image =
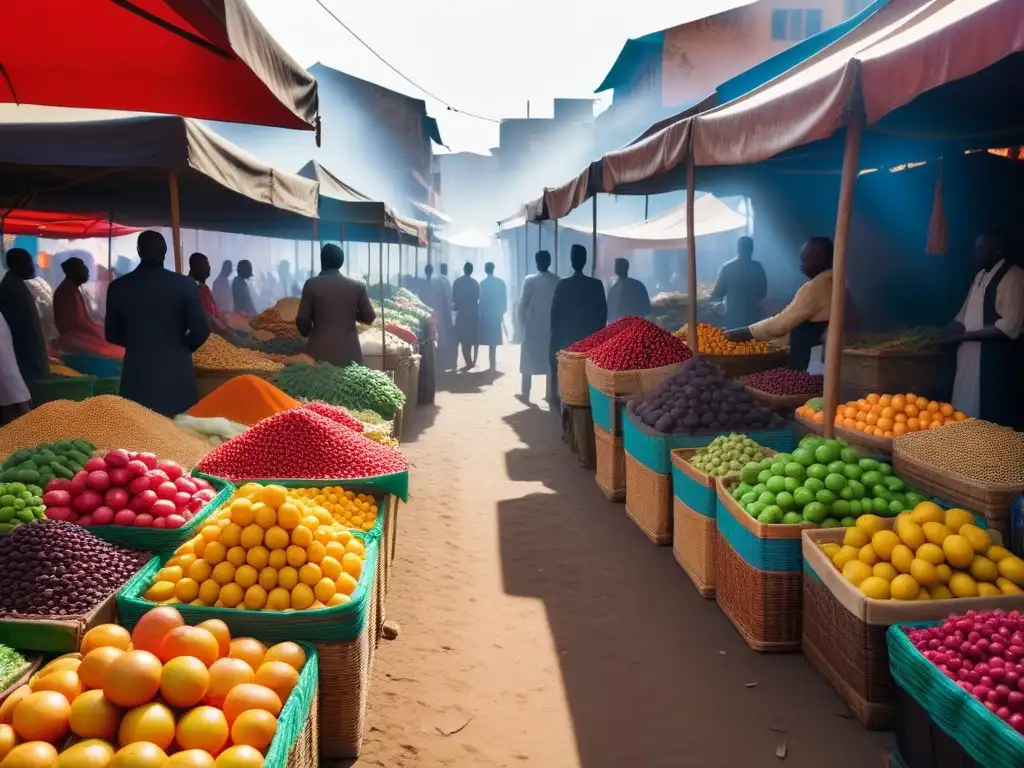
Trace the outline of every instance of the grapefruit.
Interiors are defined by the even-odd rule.
[[[206,704],[220,708],[223,704],[224,700],[230,690],[237,685],[254,682],[255,674],[251,667],[241,659],[223,658],[214,663],[209,670],[210,680],[206,695]]]
[[[162,670],[162,666],[158,658],[147,650],[134,650],[123,653],[110,663],[103,690],[106,698],[113,703],[124,708],[136,707],[151,701],[159,690]]]
[[[218,658],[220,654],[220,646],[216,637],[208,631],[199,627],[181,626],[173,629],[168,633],[161,646],[158,655],[162,661],[166,662],[174,658],[185,656],[197,657],[206,667],[212,665]]]
[[[14,712],[12,725],[19,736],[28,741],[36,741],[55,742],[66,737],[69,729],[70,704],[64,695],[55,691],[40,691],[31,693],[19,702]]]
[[[121,710],[105,698],[102,690],[97,690],[84,691],[71,705],[69,720],[70,728],[75,735],[87,739],[94,738],[112,741],[117,734],[121,718]]]
[[[200,703],[207,692],[210,681],[210,673],[202,661],[192,656],[178,656],[165,663],[161,676],[160,691],[163,698],[170,706],[185,708],[194,706]]]
[[[169,606],[162,606],[153,609],[144,614],[135,627],[131,634],[131,640],[133,647],[137,650],[147,651],[159,657],[160,648],[167,635],[174,629],[184,625],[184,621],[177,610]]]
[[[122,650],[128,650],[131,640],[131,636],[127,629],[115,624],[103,624],[90,629],[83,637],[81,644],[80,651],[83,657],[95,649],[103,647],[113,647]]]
[[[228,722],[232,723],[242,712],[253,709],[260,709],[269,712],[276,717],[279,715],[282,707],[281,700],[275,692],[265,686],[254,684],[240,684],[231,689],[224,701],[223,710]]]
[[[160,703],[148,703],[127,711],[122,718],[118,733],[118,741],[123,746],[139,742],[148,742],[156,745],[166,752],[175,738],[175,717],[168,707]]]
[[[229,731],[228,723],[223,712],[216,708],[209,706],[200,706],[186,712],[178,722],[175,736],[178,745],[182,750],[200,749],[212,754],[218,754],[228,741]]]

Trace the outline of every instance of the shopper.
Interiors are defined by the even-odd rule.
[[[765,270],[760,262],[753,260],[754,243],[752,237],[742,236],[737,240],[737,256],[723,264],[719,271],[717,279],[711,298],[713,302],[724,302],[725,311],[723,320],[724,328],[734,328],[751,325],[761,319],[761,304],[767,294],[767,283]]]
[[[240,260],[238,266],[238,272],[231,284],[233,309],[234,313],[248,319],[256,317],[258,313],[255,307],[247,280],[253,277],[253,272],[251,262],[247,260]]]
[[[309,279],[303,286],[296,324],[301,335],[309,339],[306,352],[315,359],[341,367],[353,362],[362,364],[362,356],[356,323],[372,324],[377,317],[370,301],[365,284],[341,274],[340,270],[344,263],[344,254],[340,246],[330,243],[323,246],[321,253],[321,271],[319,276]]]
[[[103,327],[93,319],[88,309],[81,287],[89,281],[89,268],[81,258],[74,256],[62,261],[61,268],[66,276],[54,293],[53,305],[55,322],[59,333],[59,347],[61,352],[69,354],[83,354],[115,359],[123,359],[123,349],[106,341]]]
[[[2,314],[0,314],[0,427],[31,410],[31,398],[30,393],[20,373],[10,330]]]
[[[141,262],[135,270],[111,283],[108,294],[105,328],[106,341],[125,348],[120,395],[170,418],[186,411],[199,400],[191,354],[209,338],[209,327],[195,280],[163,268],[167,245],[161,233],[150,230],[139,234],[137,247]]]
[[[447,304],[448,308],[445,318],[438,317],[438,351],[442,370],[452,370],[457,369],[458,344],[454,328],[452,313],[454,309],[453,302],[453,289],[448,277],[448,267],[447,263],[440,263],[439,268],[439,274],[434,278],[443,294],[442,303]],[[445,333],[440,332],[443,326]]]
[[[487,276],[480,284],[480,317],[479,344],[488,346],[489,355],[489,371],[496,371],[496,347],[503,344],[503,332],[504,316],[507,310],[507,287],[503,280],[494,276],[495,266],[493,262],[487,262],[484,268]],[[474,350],[474,360],[477,355]]]
[[[0,310],[9,328],[16,357],[21,374],[25,381],[30,382],[50,376],[46,344],[39,313],[31,292],[26,283],[35,276],[35,267],[31,256],[24,248],[12,248],[6,255],[8,272],[0,282]]]
[[[472,277],[473,265],[467,261],[463,268],[463,275],[456,279],[452,287],[452,304],[455,315],[454,327],[456,339],[461,347],[464,360],[463,372],[472,369],[476,363],[474,349],[478,344],[478,335],[480,315],[480,284]]]
[[[523,335],[520,364],[522,379],[521,400],[529,403],[533,375],[542,375],[546,377],[546,400],[553,401],[556,395],[552,383],[553,370],[550,363],[551,321],[553,299],[560,279],[550,272],[551,256],[547,250],[541,250],[536,253],[535,260],[538,272],[524,279],[522,295],[519,304],[519,312]]]
[[[608,314],[605,293],[600,280],[584,275],[588,255],[585,246],[577,244],[572,246],[570,256],[573,275],[559,282],[552,301],[550,318],[551,338],[549,353],[549,364],[552,371],[556,371],[556,353],[585,338],[605,326]]]
[[[231,260],[225,260],[222,264],[218,277],[214,281],[212,288],[213,298],[220,312],[226,315],[231,313],[233,309],[231,277],[233,270],[233,264]]]
[[[608,292],[607,301],[607,319],[610,323],[627,316],[636,316],[643,317],[650,313],[651,307],[650,298],[646,287],[641,281],[628,277],[629,267],[628,259],[623,258],[616,258],[614,264],[614,268],[617,279]]]

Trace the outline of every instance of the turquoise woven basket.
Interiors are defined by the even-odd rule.
[[[803,568],[803,558],[800,538],[762,538],[757,536],[737,520],[735,515],[726,510],[723,504],[718,501],[717,514],[719,535],[725,538],[736,552],[747,564],[761,571],[788,572],[800,572]],[[785,526],[799,528],[804,526]]]
[[[275,484],[287,487],[310,487],[316,485],[340,485],[345,487],[373,489],[376,496],[382,493],[389,493],[393,494],[403,501],[408,502],[409,473],[406,471],[368,478],[351,478],[347,479],[331,478],[309,479],[281,479],[269,478],[232,481],[236,486],[240,486],[245,482],[256,482],[264,484]],[[226,481],[225,479],[194,469],[191,474],[196,477],[201,477],[210,481],[215,478]]]
[[[691,510],[706,517],[714,519],[717,515],[717,494],[714,486],[708,487],[698,482],[680,468],[674,460],[672,468],[672,482],[674,496]]]
[[[593,422],[615,437],[619,437],[622,433],[626,398],[612,397],[597,389],[593,385],[589,385],[591,411]]]
[[[377,541],[368,539],[357,532],[353,535],[366,542],[366,558],[359,582],[349,602],[338,606],[302,611],[242,610],[211,606],[197,606],[181,604],[174,605],[189,624],[196,624],[209,619],[221,619],[227,624],[233,636],[254,637],[264,642],[303,641],[314,643],[347,642],[356,639],[366,624],[368,619],[379,547]],[[132,629],[142,616],[157,605],[141,597],[168,558],[154,558],[122,588],[117,597],[117,608],[120,624]]]
[[[1024,738],[991,712],[977,700],[944,675],[915,648],[901,625],[893,625],[888,629],[887,638],[891,672],[896,684],[910,695],[942,730],[960,745],[967,754],[983,768],[1016,768],[1024,765]]]
[[[285,768],[294,745],[300,736],[311,713],[317,696],[319,675],[319,660],[316,648],[308,643],[299,643],[306,655],[306,662],[302,669],[297,682],[287,699],[278,718],[277,730],[265,756],[263,768]]]

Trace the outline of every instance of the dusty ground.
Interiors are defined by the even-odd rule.
[[[518,385],[518,348],[507,346],[498,366],[513,373],[495,378],[481,372],[441,380],[435,407],[419,407],[406,425],[406,451],[413,464],[413,497],[403,511],[387,615],[402,627],[398,640],[381,643],[373,678],[361,766],[540,766],[544,768],[754,768],[783,765],[793,768],[863,768],[882,765],[884,737],[864,731],[800,654],[765,656],[749,651],[714,602],[701,599],[667,548],[655,548],[626,517],[622,505],[609,504],[563,443],[554,416],[544,408],[528,408],[514,398]],[[787,746],[784,761],[775,756],[780,742]],[[543,391],[539,377],[534,384],[535,398]]]

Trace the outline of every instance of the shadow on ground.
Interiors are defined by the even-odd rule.
[[[542,482],[555,493],[531,495],[498,503],[500,545],[505,592],[543,600],[558,654],[582,768],[636,766],[698,768],[754,768],[781,764],[793,768],[861,768],[880,764],[885,737],[864,731],[801,654],[760,655],[750,651],[712,600],[702,600],[667,548],[654,547],[627,518],[622,505],[609,503],[594,484],[582,482],[568,447],[548,439],[546,447],[516,450],[506,456],[511,477]],[[539,429],[558,429],[546,413],[523,411],[505,418],[528,444]],[[787,755],[783,763],[775,754],[784,741]]]

